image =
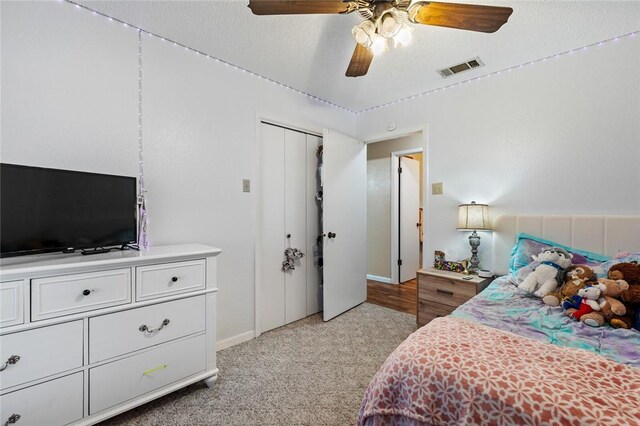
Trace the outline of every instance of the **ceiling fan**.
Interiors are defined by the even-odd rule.
[[[353,28],[352,34],[357,43],[346,73],[347,77],[359,77],[367,73],[374,55],[386,51],[391,40],[396,47],[410,43],[414,29],[408,23],[415,23],[489,33],[493,33],[506,23],[512,12],[512,8],[469,4],[432,2],[417,0],[249,0],[249,7],[255,15],[320,14],[345,14],[357,12],[366,20]]]

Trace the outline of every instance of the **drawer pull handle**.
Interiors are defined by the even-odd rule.
[[[166,326],[169,325],[170,321],[169,319],[164,319],[159,327],[155,329],[149,328],[148,326],[144,324],[139,327],[139,331],[144,332],[150,334],[152,334],[161,330]]]
[[[453,296],[455,292],[451,291],[439,289],[436,289],[437,293],[440,293],[445,294],[449,296]]]
[[[171,279],[171,280],[173,283],[177,282],[179,278],[177,276],[173,276]]]
[[[84,289],[86,290],[83,290],[82,294],[85,296],[86,296],[90,295],[92,291],[88,289]]]
[[[19,414],[12,414],[8,419],[5,424],[5,426],[16,423],[21,417]]]
[[[161,365],[156,367],[145,371],[143,373],[144,376],[148,376],[157,371],[164,369],[168,367],[168,365],[164,364]]]
[[[12,364],[16,364],[20,359],[20,356],[16,355],[11,355],[2,367],[0,367],[0,371],[4,371],[8,366]],[[18,418],[20,417],[18,414]]]

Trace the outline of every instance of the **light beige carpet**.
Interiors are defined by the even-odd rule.
[[[263,334],[258,338],[218,352],[219,379],[211,390],[202,383],[197,383],[107,421],[104,425],[130,424],[135,425],[353,425],[367,385],[384,360],[415,328],[415,316],[365,303],[328,322],[324,323],[318,314]]]

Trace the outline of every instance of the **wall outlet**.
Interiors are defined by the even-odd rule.
[[[443,183],[439,182],[441,183],[433,183],[432,186],[432,195],[442,195],[443,193]]]
[[[250,192],[250,180],[248,179],[243,179],[243,192]]]

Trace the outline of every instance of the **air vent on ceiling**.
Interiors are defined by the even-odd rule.
[[[475,68],[479,67],[484,66],[484,63],[480,60],[481,59],[477,57],[475,58],[463,63],[439,70],[438,72],[444,79],[458,73],[466,71]]]

